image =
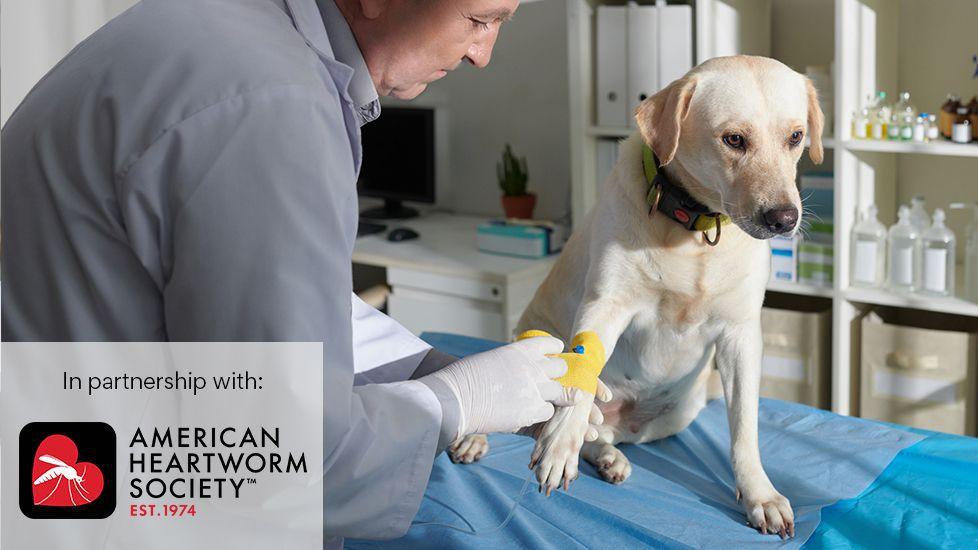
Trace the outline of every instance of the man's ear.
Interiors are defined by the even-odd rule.
[[[686,117],[697,82],[695,77],[687,75],[671,83],[665,88],[642,102],[636,110],[635,117],[643,138],[655,153],[662,165],[666,165],[674,158],[678,145],[682,122]]]
[[[822,136],[824,120],[824,115],[819,104],[817,91],[810,79],[805,78],[808,98],[808,112],[807,116],[808,134],[810,140],[809,155],[814,164],[821,164],[823,160],[823,155]]]

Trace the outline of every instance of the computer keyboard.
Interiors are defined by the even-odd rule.
[[[387,225],[365,221],[361,219],[358,223],[357,237],[369,235],[382,232],[387,229]]]

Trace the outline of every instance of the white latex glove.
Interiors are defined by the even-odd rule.
[[[444,403],[439,386],[447,386],[458,406],[457,426],[449,441],[474,433],[515,432],[521,428],[551,419],[555,406],[568,406],[574,403],[561,385],[552,379],[561,377],[566,373],[567,365],[562,359],[545,356],[563,351],[563,344],[559,339],[551,337],[537,337],[526,339],[481,353],[462,358],[440,370],[418,379],[433,389],[442,402],[443,409],[449,409],[453,404]]]

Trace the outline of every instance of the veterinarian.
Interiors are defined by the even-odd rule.
[[[517,9],[516,0],[145,0],[85,40],[37,85],[9,120],[2,133],[3,337],[9,341],[321,341],[325,342],[325,528],[327,536],[394,537],[406,532],[424,493],[434,457],[452,441],[469,433],[513,431],[551,418],[555,404],[569,405],[575,396],[552,380],[566,372],[565,362],[545,355],[563,351],[560,340],[539,336],[460,361],[438,353],[351,294],[351,257],[358,219],[356,183],[361,158],[360,127],[381,114],[377,93],[410,99],[463,62],[486,67],[501,24]]]

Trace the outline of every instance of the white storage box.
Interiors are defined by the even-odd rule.
[[[900,311],[883,309],[864,316],[861,326],[860,416],[948,433],[975,435],[976,363],[978,359],[978,326],[973,319],[955,322],[948,316],[908,310]]]
[[[790,237],[776,236],[768,240],[771,250],[771,258],[770,281],[791,282],[798,282],[797,261],[797,256],[799,237],[795,236]]]

